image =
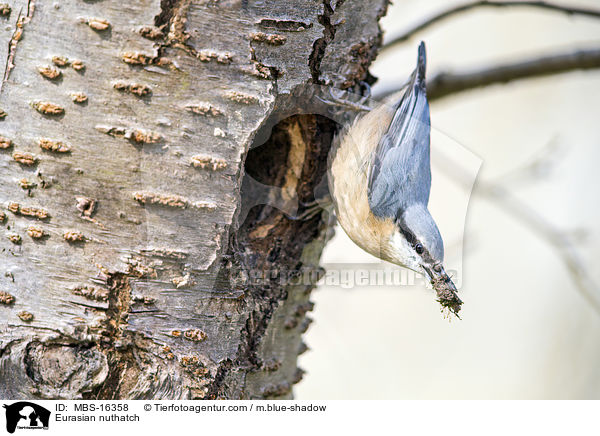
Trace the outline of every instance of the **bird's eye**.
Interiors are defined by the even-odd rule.
[[[419,243],[418,242],[415,246],[415,250],[419,255],[423,253],[424,249],[423,245]]]

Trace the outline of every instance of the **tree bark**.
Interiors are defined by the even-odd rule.
[[[332,120],[292,108],[308,83],[347,88],[366,78],[382,36],[377,21],[385,12],[388,0],[287,0],[256,2],[249,0],[138,0],[127,2],[112,0],[29,1],[11,0],[2,8],[0,54],[6,61],[0,100],[0,232],[0,397],[19,399],[203,399],[291,398],[291,385],[302,377],[295,360],[305,347],[300,338],[308,325],[309,295],[319,271],[318,260],[328,234],[328,218],[318,215],[308,220],[294,220],[269,205],[257,204],[244,220],[239,211],[252,206],[241,192],[245,173],[261,183],[296,195],[300,203],[314,200],[313,190],[325,173],[326,157],[336,126]],[[297,281],[299,274],[312,280]]]

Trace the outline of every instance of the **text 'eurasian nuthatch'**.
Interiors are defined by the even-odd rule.
[[[395,104],[379,106],[356,120],[337,135],[329,164],[329,188],[339,223],[351,239],[364,250],[382,259],[429,276],[441,304],[456,314],[460,310],[462,302],[456,294],[456,289],[443,267],[444,247],[439,230],[427,207],[431,188],[430,151],[430,116],[425,83],[426,63],[425,44],[421,43],[418,50],[418,62],[405,91]]]

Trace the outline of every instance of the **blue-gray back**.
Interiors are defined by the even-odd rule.
[[[368,189],[369,205],[374,215],[384,218],[398,218],[409,205],[416,203],[427,205],[431,186],[430,157],[430,117],[425,85],[425,51],[423,43],[419,48],[419,56],[417,69],[413,73],[411,80],[404,95],[394,108],[395,112],[388,130],[379,143],[370,168]]]

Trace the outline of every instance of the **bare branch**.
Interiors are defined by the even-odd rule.
[[[548,10],[560,12],[570,15],[579,15],[597,18],[600,18],[600,10],[587,8],[575,7],[542,1],[487,1],[476,1],[456,6],[444,11],[440,12],[421,22],[385,44],[381,50],[383,52],[409,39],[419,32],[449,17],[469,10],[481,7],[490,7],[497,8],[522,6],[540,8]]]
[[[442,72],[436,75],[428,82],[428,97],[432,100],[438,99],[451,94],[475,88],[527,78],[557,74],[575,70],[600,68],[600,49],[591,49],[568,53],[552,55],[510,64],[502,65],[466,73],[454,73]]]
[[[452,73],[444,71],[434,75],[432,79],[428,81],[427,87],[428,99],[432,101],[453,94],[476,88],[523,79],[557,74],[580,69],[595,69],[600,68],[600,49],[591,49],[561,54],[557,54],[524,61],[485,68],[469,72]],[[383,90],[376,95],[377,98],[383,98],[402,89],[398,87],[393,89]]]

